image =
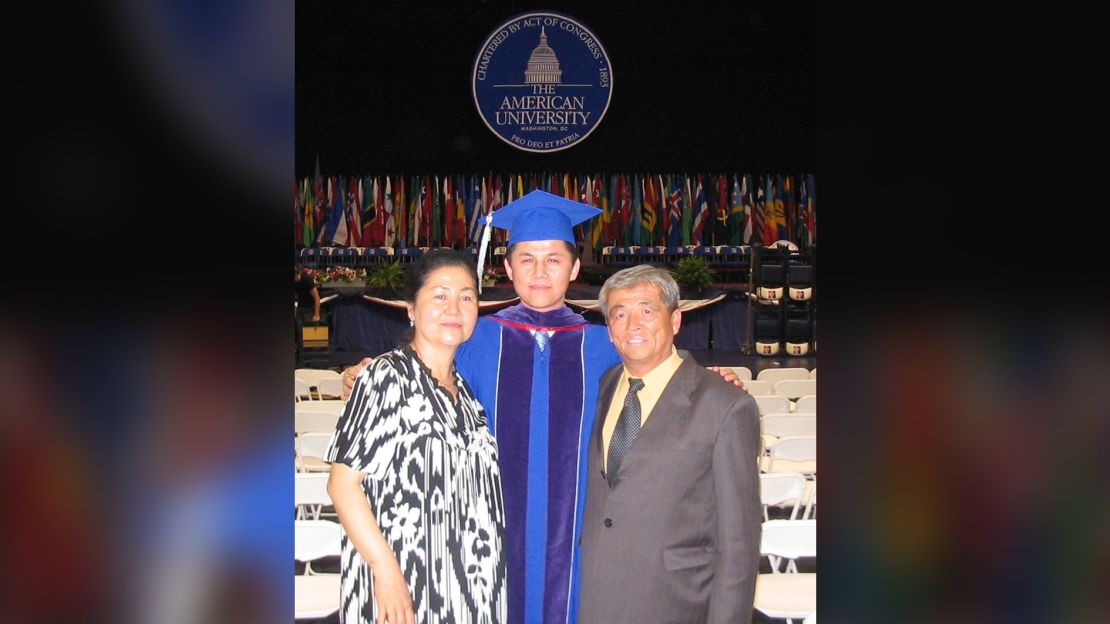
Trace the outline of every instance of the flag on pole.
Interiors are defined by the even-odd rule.
[[[680,188],[680,192],[682,211],[682,245],[687,246],[691,244],[691,236],[693,221],[693,211],[691,185],[689,176],[684,176],[683,184]]]
[[[315,203],[312,192],[310,191],[307,177],[305,183],[305,191],[306,197],[303,216],[303,237],[302,242],[305,247],[311,247],[314,241],[315,237],[314,225],[315,221]]]
[[[744,208],[744,215],[741,234],[741,244],[753,245],[753,221],[755,217],[754,212],[755,208],[752,196],[752,182],[749,174],[744,174],[740,193]]]
[[[409,219],[409,212],[406,183],[403,175],[398,177],[395,194],[394,206],[396,229],[395,239],[398,247],[403,248],[408,247],[408,241],[409,229],[408,225]]]
[[[366,193],[362,207],[362,246],[376,246],[382,244],[377,233],[377,213],[382,212],[382,204],[377,203],[377,193],[374,189],[374,180],[368,176],[360,181],[359,193]]]
[[[797,230],[798,220],[796,194],[796,187],[793,180],[793,176],[787,175],[783,181],[783,189],[787,227],[790,239],[796,243],[800,243]]]
[[[456,208],[451,176],[449,175],[444,177],[442,188],[443,196],[443,245],[447,247],[453,247],[454,243],[456,214]]]
[[[764,179],[764,222],[763,241],[765,245],[771,245],[778,240],[778,223],[775,211],[773,183],[773,177],[768,174]]]
[[[591,206],[601,208],[601,186],[600,177],[592,177],[589,181],[588,195],[590,200],[585,203]],[[596,250],[600,250],[603,246],[604,216],[604,211],[601,218],[597,219],[593,222],[591,238],[592,247]]]
[[[357,177],[352,177],[349,182],[349,187],[347,197],[347,209],[346,213],[347,227],[347,238],[345,244],[349,247],[361,247],[361,231],[362,191],[361,180]]]
[[[609,216],[606,229],[606,240],[608,244],[618,246],[622,244],[620,237],[621,222],[619,190],[619,181],[617,175],[610,175],[606,187],[607,195],[603,197],[603,201],[608,207],[607,211]]]
[[[783,196],[783,182],[781,176],[776,175],[775,182],[773,187],[775,215],[776,219],[776,240],[790,240],[790,233],[786,217],[785,204]]]
[[[320,172],[316,171],[316,179],[313,183],[315,188],[313,204],[315,208],[315,212],[312,218],[314,225],[313,231],[316,235],[314,240],[317,245],[324,245],[324,236],[327,231],[327,210],[331,206],[329,196],[326,189],[330,187],[328,182],[320,178]],[[320,165],[320,159],[316,158],[316,164]]]
[[[765,221],[766,216],[765,213],[766,207],[764,185],[764,180],[761,175],[756,186],[755,197],[753,208],[753,230],[751,240],[751,244],[769,244],[774,241],[765,241],[764,237],[766,228]]]
[[[295,247],[301,245],[303,240],[303,210],[304,194],[302,190],[302,183],[294,179],[294,197],[293,210],[294,232],[294,243]]]
[[[729,195],[729,181],[727,175],[720,175],[716,177],[716,214],[714,234],[712,244],[717,245],[725,245],[729,240],[729,225],[728,221],[730,212]]]
[[[618,176],[618,186],[620,213],[621,217],[620,232],[621,245],[625,245],[634,244],[632,240],[632,214],[628,180],[627,176],[622,174]]]
[[[396,236],[396,225],[393,214],[394,209],[393,196],[390,177],[387,175],[385,179],[385,184],[382,199],[385,210],[384,215],[383,244],[391,248],[394,244]]]
[[[641,245],[654,245],[655,241],[655,233],[657,217],[657,212],[658,200],[655,192],[653,176],[645,176],[641,179],[643,203],[641,210]]]
[[[502,175],[491,175],[489,205],[489,214],[503,207],[503,192]],[[507,230],[500,228],[494,228],[493,237],[497,242],[497,246],[504,246],[507,240]]]
[[[630,244],[635,245],[641,245],[643,240],[643,226],[642,221],[643,201],[640,181],[637,175],[633,174],[630,181],[626,180],[627,183],[631,185],[631,206],[630,210],[631,230]]]
[[[468,239],[472,242],[476,244],[480,241],[481,234],[480,219],[482,212],[480,208],[480,204],[482,200],[482,182],[480,182],[478,177],[472,174],[468,187],[468,193],[466,203],[468,225]]]
[[[681,179],[677,176],[668,176],[669,185],[668,206],[670,224],[668,238],[668,246],[675,247],[683,245],[683,237],[682,192]]]
[[[703,245],[703,236],[705,232],[706,222],[711,218],[703,187],[703,179],[700,174],[696,180],[696,187],[694,195],[694,217],[692,234],[688,244],[699,245]]]
[[[326,239],[331,245],[346,244],[346,229],[345,208],[346,204],[342,177],[338,181],[330,178],[329,191],[331,198],[331,209],[328,220],[328,230]]]
[[[431,213],[428,246],[439,246],[443,240],[442,219],[443,206],[442,199],[442,192],[440,184],[440,179],[438,175],[432,176],[433,188]]]
[[[436,176],[429,177],[425,174],[424,181],[424,185],[422,189],[422,197],[423,205],[421,214],[422,218],[420,233],[421,238],[424,243],[420,246],[429,247],[434,246],[433,239],[434,202],[436,195],[434,183],[438,181]]]
[[[732,189],[730,205],[729,224],[729,245],[736,246],[743,244],[742,236],[745,218],[741,187],[735,175],[732,182]]]

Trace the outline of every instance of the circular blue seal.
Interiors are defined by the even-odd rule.
[[[613,76],[607,53],[599,40],[589,29],[573,18],[555,12],[537,11],[516,16],[496,27],[482,45],[475,61],[472,76],[472,86],[475,103],[484,122],[497,137],[516,148],[532,152],[553,152],[568,148],[582,141],[593,132],[604,117],[611,99]]]

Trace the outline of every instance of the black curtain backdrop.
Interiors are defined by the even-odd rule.
[[[816,3],[811,0],[693,1],[676,3],[590,2],[511,2],[491,0],[445,3],[350,2],[296,3],[296,175],[313,174],[318,156],[323,175],[362,175],[374,173],[523,172],[531,171],[712,173],[717,172],[816,173]],[[528,153],[506,145],[485,127],[475,108],[470,85],[473,62],[483,41],[502,20],[536,8],[562,12],[584,23],[603,43],[613,67],[613,92],[609,110],[595,132],[577,146],[550,154]]]

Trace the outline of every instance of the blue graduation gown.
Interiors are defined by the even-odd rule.
[[[585,318],[565,307],[545,314],[517,305],[479,319],[472,337],[457,351],[456,366],[486,410],[488,423],[497,440],[505,506],[509,604],[509,623],[559,623],[576,621],[578,598],[579,539],[585,499],[587,446],[594,420],[599,382],[603,372],[621,361],[603,326],[586,324]],[[548,346],[541,353],[530,330],[534,328],[555,329]]]

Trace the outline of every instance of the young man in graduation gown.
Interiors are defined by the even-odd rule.
[[[585,501],[587,442],[592,428],[601,374],[620,361],[604,327],[590,324],[565,304],[566,291],[581,269],[572,228],[602,211],[540,191],[534,191],[493,214],[493,226],[510,230],[505,270],[522,302],[480,319],[471,338],[457,352],[456,365],[484,407],[498,445],[505,507],[510,622],[574,622],[577,610],[578,544]]]

